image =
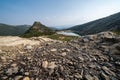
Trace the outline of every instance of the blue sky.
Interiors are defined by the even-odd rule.
[[[108,16],[115,13],[120,12],[120,0],[0,0],[0,23],[5,23],[14,25],[27,24],[33,24],[34,21],[39,21],[48,26],[71,26],[81,24],[97,19],[107,16]]]

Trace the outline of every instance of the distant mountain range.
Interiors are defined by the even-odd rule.
[[[0,36],[19,36],[19,35],[23,35],[24,33],[28,32],[28,30],[30,31],[32,26],[36,25],[38,22],[34,22],[34,24],[31,26],[31,25],[9,25],[9,24],[0,23]],[[58,30],[57,28],[54,28],[54,27],[47,27],[39,22],[39,24],[41,26],[41,32],[42,30],[46,32],[48,32],[52,30],[52,31]],[[45,30],[42,29],[45,29]],[[30,29],[30,30],[29,30]],[[45,31],[46,30],[46,31]]]
[[[20,25],[14,26],[16,25],[11,25],[0,23],[0,36],[17,36],[22,34],[26,32],[25,31],[29,29],[30,27],[30,25]]]
[[[85,35],[99,33],[100,32],[112,30],[114,31],[118,30],[116,31],[120,30],[120,12],[115,14],[114,14],[107,17],[103,18],[93,21],[80,25],[77,25],[67,29],[65,30],[69,30],[80,35]]]
[[[120,12],[115,14],[114,14],[107,17],[103,18],[93,21],[80,25],[77,25],[67,29],[63,29],[63,31],[70,31],[76,33],[80,35],[85,35],[94,34],[105,31],[119,31],[120,33]],[[27,35],[31,35],[32,32],[32,35],[37,35],[42,34],[40,35],[45,34],[49,34],[54,33],[55,30],[59,31],[57,30],[60,30],[52,27],[50,28],[51,27],[47,27],[39,22],[35,22],[32,26],[28,25],[22,25],[14,26],[16,25],[11,25],[0,23],[0,36],[9,36],[7,35],[16,36],[21,35],[25,33]],[[37,25],[37,29],[39,30],[38,34],[34,29]],[[34,33],[36,34],[33,34]]]

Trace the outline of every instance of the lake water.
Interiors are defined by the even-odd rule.
[[[69,32],[61,31],[56,33],[61,34],[69,36],[80,36],[78,34],[71,32]]]

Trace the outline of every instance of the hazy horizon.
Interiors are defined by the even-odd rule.
[[[25,24],[32,25],[34,21],[39,21],[44,24],[48,26],[54,26],[52,27],[63,26],[70,27],[74,25],[82,24],[87,22],[101,18],[114,14],[118,12],[120,12],[120,0],[99,0],[101,1],[95,0],[18,0],[0,0],[0,23],[3,23],[15,25],[20,25]]]

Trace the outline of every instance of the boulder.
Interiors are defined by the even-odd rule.
[[[107,39],[115,38],[115,34],[112,32],[108,31],[106,32],[102,32],[97,34],[97,37],[100,38],[109,38]]]
[[[30,80],[30,78],[28,77],[24,77],[23,80]]]
[[[57,51],[58,50],[54,48],[50,50],[52,51],[53,52]]]

